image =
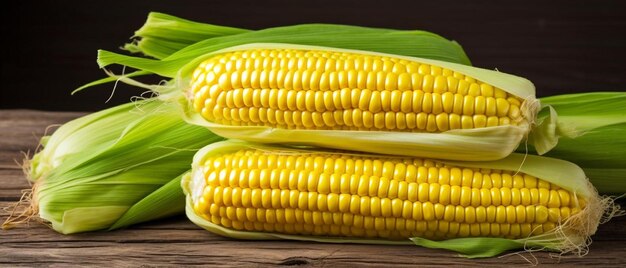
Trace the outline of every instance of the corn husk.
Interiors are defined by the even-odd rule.
[[[180,110],[174,105],[154,99],[149,99],[115,107],[82,117],[66,123],[50,136],[42,138],[42,149],[30,161],[27,175],[34,183],[29,209],[21,217],[10,219],[3,226],[7,227],[34,216],[49,224],[55,230],[64,234],[98,230],[115,229],[142,222],[181,213],[183,209],[182,192],[178,186],[180,175],[189,169],[192,155],[202,146],[221,139],[204,128],[186,124],[179,116]]]
[[[203,166],[207,158],[213,156],[249,148],[266,151],[268,153],[276,153],[296,155],[322,151],[326,149],[310,148],[293,148],[249,143],[238,141],[230,140],[212,144],[203,148],[195,155],[191,172],[183,177],[182,186],[186,195],[186,214],[191,221],[209,231],[224,236],[240,239],[263,240],[274,240],[279,239],[339,243],[394,244],[412,244],[432,248],[442,248],[456,251],[467,257],[489,257],[497,255],[509,250],[549,250],[564,253],[585,254],[590,241],[589,237],[595,233],[605,210],[612,207],[610,199],[602,199],[588,182],[583,171],[576,165],[565,161],[551,158],[529,155],[513,154],[501,160],[480,162],[442,161],[444,164],[463,167],[506,170],[525,173],[557,185],[569,191],[586,200],[586,207],[561,224],[553,231],[520,239],[512,239],[481,237],[473,237],[452,239],[437,241],[416,237],[411,238],[404,241],[392,241],[380,239],[367,239],[335,237],[293,235],[265,232],[241,231],[218,225],[197,214],[192,207],[202,197],[206,180],[204,176]],[[373,155],[354,152],[346,152],[352,154]],[[336,151],[330,153],[342,153]]]
[[[532,139],[538,136],[555,136],[558,140],[557,146],[545,155],[570,161],[582,167],[585,172],[598,191],[602,193],[622,194],[626,193],[626,92],[595,92],[591,93],[567,94],[541,98],[543,108],[538,116],[539,127],[534,130],[528,139]],[[524,153],[527,148],[523,146],[517,150]],[[536,152],[532,146],[528,150]]]
[[[146,45],[140,46],[145,34],[141,33],[149,30],[155,32],[157,36],[166,36],[172,33],[180,34],[188,32],[194,32],[198,29],[203,28],[222,27],[208,24],[197,24],[179,23],[184,20],[171,16],[159,16],[163,23],[151,23],[149,19],[143,28],[148,30],[139,31],[136,35],[142,38],[135,46],[133,42],[126,46],[132,51],[150,55],[158,55],[156,59],[128,56],[102,50],[98,51],[98,63],[101,69],[113,64],[123,65],[139,70],[123,75],[128,78],[151,74],[155,74],[169,78],[174,78],[180,69],[190,61],[198,57],[221,49],[244,44],[266,42],[326,46],[340,48],[359,49],[387,53],[420,57],[464,64],[471,64],[467,56],[459,44],[427,31],[413,30],[399,30],[328,24],[307,24],[270,28],[236,34],[226,34],[205,39],[200,35],[187,35],[187,40],[178,39],[179,46],[174,48],[167,48],[168,44],[162,38],[147,42]],[[117,81],[119,77],[108,77],[86,84],[73,92],[76,92],[95,85]],[[182,43],[188,45],[173,53]],[[184,25],[183,28],[170,27],[169,25]],[[145,36],[150,40],[151,36]]]
[[[166,14],[157,12],[150,12],[144,25],[134,33],[136,39],[132,42],[124,45],[124,49],[134,53],[140,53],[144,55],[159,59],[164,58],[194,43],[211,38],[249,32],[250,30],[196,22]]]

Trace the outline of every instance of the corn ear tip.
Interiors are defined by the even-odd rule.
[[[595,192],[596,196],[590,200],[586,208],[577,215],[573,216],[567,220],[559,227],[566,230],[571,224],[573,227],[573,231],[580,236],[581,240],[580,244],[570,243],[572,242],[567,236],[563,240],[565,248],[559,248],[561,254],[571,253],[580,257],[584,256],[588,253],[591,242],[591,236],[595,234],[599,225],[607,222],[614,217],[625,215],[624,210],[621,209],[619,204],[615,203],[615,198],[610,196],[600,196]],[[568,235],[564,230],[563,235]],[[593,187],[590,182],[589,184],[592,189]]]
[[[572,255],[578,257],[582,257],[588,254],[590,246],[592,242],[591,236],[595,234],[600,224],[604,224],[614,217],[625,215],[626,213],[615,200],[621,197],[607,196],[600,196],[591,183],[588,181],[588,188],[592,190],[591,196],[587,196],[586,201],[586,207],[578,213],[571,216],[550,232],[535,236],[530,235],[527,239],[523,239],[525,252],[531,252],[541,250],[549,250],[556,251],[551,256],[559,258],[568,255]]]

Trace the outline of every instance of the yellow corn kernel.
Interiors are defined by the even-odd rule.
[[[289,49],[253,49],[218,54],[200,63],[193,72],[190,83],[191,99],[194,109],[210,122],[226,125],[264,126],[295,129],[310,129],[375,130],[413,132],[442,132],[452,129],[465,128],[479,128],[510,124],[517,125],[526,120],[521,109],[523,100],[491,85],[438,66],[407,61],[399,58],[375,56],[362,54]]]
[[[206,158],[200,169],[204,178],[203,194],[193,204],[193,210],[202,217],[218,225],[238,230],[306,235],[367,237],[391,239],[404,239],[414,236],[436,239],[472,236],[522,238],[551,230],[583,209],[577,205],[585,201],[568,191],[535,177],[521,173],[513,175],[508,171],[451,166],[435,160],[318,152],[300,153],[275,153],[262,149],[243,149]]]

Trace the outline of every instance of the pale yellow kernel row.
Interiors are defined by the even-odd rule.
[[[340,177],[354,175],[358,178],[363,175],[367,177],[372,176],[411,183],[437,183],[441,185],[459,186],[477,188],[536,188],[552,190],[561,189],[555,185],[527,174],[496,170],[486,170],[447,166],[442,163],[432,160],[415,158],[386,158],[378,159],[373,157],[349,156],[338,154],[325,154],[321,153],[303,154],[289,154],[281,155],[265,153],[261,150],[241,150],[235,153],[222,155],[205,159],[204,167],[207,178],[211,177],[210,173],[219,171],[221,180],[228,178],[235,178],[259,180],[266,184],[276,185],[284,183],[291,178],[308,178],[308,173],[299,174],[305,172],[315,172],[319,178],[314,179],[324,184],[332,179],[336,182]],[[237,177],[238,172],[246,175]]]
[[[269,108],[244,108],[232,109],[215,106],[212,110],[204,109],[200,113],[213,122],[228,125],[256,126],[260,125],[294,129],[334,129],[384,131],[425,132],[440,132],[457,129],[470,129],[503,125],[518,125],[512,122],[508,117],[477,115],[462,115],[442,113],[437,115],[425,113],[381,112],[374,113],[358,109],[328,112],[288,111],[277,110]]]
[[[237,230],[273,232],[292,234],[303,234],[329,236],[335,236],[378,237],[396,239],[405,239],[409,237],[446,238],[475,236],[492,237],[521,238],[531,235],[538,235],[556,228],[556,224],[552,222],[538,223],[522,223],[452,222],[444,220],[418,220],[399,218],[354,215],[347,213],[314,212],[295,209],[247,209],[228,207],[220,207],[199,215],[216,224]]]
[[[305,218],[312,215],[323,217],[324,221],[315,221],[319,224],[327,224],[350,225],[355,217],[379,217],[398,220],[399,219],[421,221],[442,221],[462,223],[507,223],[511,224],[518,223],[536,223],[541,224],[549,222],[556,223],[563,221],[573,214],[579,213],[569,208],[555,209],[550,209],[540,206],[510,206],[506,207],[502,206],[480,207],[475,208],[455,206],[438,207],[428,203],[409,203],[405,202],[405,209],[394,213],[389,212],[386,216],[383,210],[359,211],[358,207],[355,211],[344,211],[314,210],[308,209],[306,205],[302,208],[267,208],[239,207],[227,205],[210,204],[206,207],[198,206],[198,212],[208,215],[214,215],[240,221],[284,223],[314,223]],[[406,204],[410,207],[406,210]]]
[[[364,196],[381,198],[426,202],[467,206],[512,205],[542,205],[552,208],[575,206],[579,205],[576,197],[563,189],[555,190],[529,188],[474,188],[457,186],[443,185],[436,183],[411,183],[375,177],[368,178],[355,176],[343,175],[333,180],[333,175],[318,183],[310,172],[307,178],[299,178],[285,179],[273,185],[267,180],[251,179],[247,181],[241,178],[246,175],[255,175],[251,173],[241,172],[237,175],[221,181],[228,181],[220,185],[216,173],[209,174],[207,191],[221,191],[230,198],[240,198],[242,194],[246,197],[253,196],[267,198],[279,197],[285,200],[298,196],[302,193],[314,193],[322,195],[328,195],[329,200],[352,198],[351,196]],[[231,194],[237,197],[230,197]]]
[[[502,98],[465,95],[448,92],[442,94],[436,93],[425,93],[421,91],[393,91],[389,90],[377,91],[344,88],[336,91],[295,91],[284,89],[256,89],[246,88],[216,93],[216,97],[205,99],[204,108],[212,110],[216,107],[233,109],[246,108],[263,108],[286,111],[299,111],[320,112],[355,109],[375,113],[379,112],[430,113],[437,115],[443,113],[462,115],[481,115],[517,118],[521,116],[520,107]],[[197,93],[205,95],[210,93],[201,91]]]
[[[334,68],[327,68],[322,64],[304,64],[308,62],[320,62],[325,61],[324,57],[304,55],[299,58],[282,58],[279,54],[263,59],[257,58],[255,64],[249,64],[243,63],[244,59],[229,55],[218,55],[204,62],[194,71],[192,78],[194,87],[218,84],[225,90],[241,86],[246,87],[254,86],[266,88],[273,86],[298,90],[300,85],[313,89],[320,89],[315,85],[337,85],[335,89],[339,89],[347,87],[357,87],[381,90],[386,88],[404,90],[412,88],[423,88],[427,93],[434,89],[442,94],[446,87],[452,92],[486,97],[507,98],[509,94],[488,84],[479,82],[474,79],[452,71],[435,66],[391,58],[360,55],[352,55],[356,58],[365,58],[365,64],[359,64],[360,60],[356,60],[356,64],[350,64],[350,60],[345,62],[349,64],[339,64]],[[368,59],[373,59],[374,64],[367,64]],[[299,67],[294,69],[296,61],[300,62]]]
[[[237,69],[257,69],[261,70],[278,69],[297,71],[312,70],[331,71],[350,69],[369,71],[381,71],[398,73],[409,72],[414,72],[424,75],[428,74],[433,75],[448,75],[463,79],[463,75],[438,66],[429,65],[392,57],[384,57],[354,54],[350,53],[341,53],[309,51],[251,50],[250,53],[261,53],[270,52],[263,55],[258,55],[253,57],[249,57],[244,53],[228,53],[215,56],[201,63],[193,74],[194,79],[202,71],[231,72]],[[475,80],[468,78],[467,81],[474,82]]]
[[[363,227],[340,225],[290,224],[251,222],[243,222],[221,217],[204,215],[204,218],[216,224],[242,231],[272,232],[299,235],[355,237],[382,238],[396,240],[405,240],[411,237],[419,237],[436,240],[467,237],[499,237],[511,239],[522,238],[532,235],[538,235],[556,228],[556,224],[548,222],[543,224],[518,224],[476,223],[472,224],[458,223],[450,223],[443,221],[421,222],[395,220],[397,221],[374,219],[364,219]],[[401,230],[394,230],[384,229],[380,227],[393,224],[405,227]],[[369,230],[365,227],[375,227]]]
[[[440,75],[436,76],[413,73],[372,72],[351,70],[334,72],[321,72],[317,70],[309,71],[296,71],[272,70],[267,71],[249,70],[239,70],[231,73],[216,73],[212,71],[205,73],[200,73],[191,84],[192,93],[198,92],[204,87],[214,93],[238,89],[248,88],[261,89],[278,88],[297,91],[305,90],[318,91],[334,91],[346,88],[355,89],[367,89],[372,91],[395,90],[403,91],[418,90],[428,93],[435,93],[442,94],[447,92],[465,95],[501,98],[508,99],[511,95],[486,83],[472,83],[449,76]],[[215,98],[214,94],[208,96]]]

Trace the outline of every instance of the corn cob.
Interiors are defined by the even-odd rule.
[[[441,132],[453,129],[469,129],[502,125],[518,125],[527,123],[520,110],[522,99],[471,77],[438,66],[387,57],[334,52],[270,49],[227,53],[212,57],[200,64],[192,76],[193,108],[211,122],[227,125],[244,125],[302,129],[317,129],[368,130],[422,132]]]
[[[191,109],[201,117],[190,121],[208,126],[214,132],[225,137],[261,142],[295,143],[387,154],[397,154],[459,160],[467,159],[490,160],[502,158],[514,150],[530,129],[530,125],[535,116],[534,86],[525,79],[497,72],[431,60],[360,51],[286,45],[258,44],[233,48],[204,57],[190,76],[190,86],[186,87]]]
[[[369,155],[323,150],[300,150],[229,141],[206,146],[195,155],[192,174],[183,179],[183,187],[187,195],[187,215],[196,223],[211,231],[228,236],[247,239],[310,239],[315,236],[317,241],[344,242],[406,240],[416,237],[429,240],[481,237],[519,241],[521,246],[533,244],[535,239],[550,241],[550,249],[569,250],[585,245],[587,237],[595,232],[603,210],[598,196],[585,180],[584,173],[575,165],[560,160],[529,156],[523,167],[518,167],[524,156],[514,155],[502,160],[487,162],[455,162],[391,156]]]

